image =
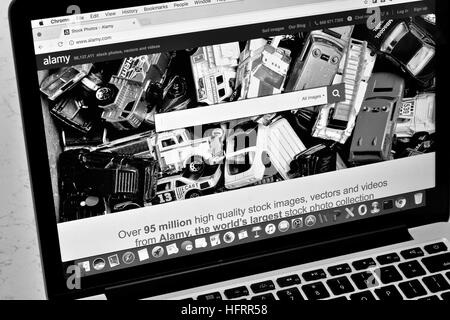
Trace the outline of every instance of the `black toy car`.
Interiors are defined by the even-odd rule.
[[[165,113],[175,111],[183,110],[187,108],[191,101],[188,94],[187,83],[186,79],[180,76],[176,76],[169,80],[167,87],[163,91],[163,97],[162,104],[158,108],[158,113]]]
[[[51,110],[51,114],[56,118],[68,126],[80,132],[85,134],[89,132],[93,129],[95,116],[95,109],[89,107],[83,98],[78,96],[76,97],[70,97],[64,98],[60,100],[52,106]]]
[[[306,150],[295,157],[291,164],[291,170],[289,173],[290,178],[292,179],[325,173],[329,172],[336,171],[337,157],[337,152],[335,149],[335,144],[320,144]]]
[[[394,20],[390,19],[382,22],[380,26],[371,31],[369,42],[373,43],[377,50],[384,54],[392,61],[397,64],[424,87],[430,86],[433,82],[435,75],[435,64],[436,44],[431,34],[421,25],[416,20],[410,19],[404,19]]]
[[[59,158],[60,176],[61,216],[62,222],[87,218],[100,215],[144,207],[151,202],[156,192],[157,177],[159,170],[157,162],[151,159],[143,159],[111,153],[93,152],[83,149],[63,152]]]

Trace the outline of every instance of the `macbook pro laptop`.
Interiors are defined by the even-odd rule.
[[[244,0],[126,1],[42,0],[35,4],[16,0],[9,10],[24,127],[47,294],[49,299],[139,299],[216,301],[242,299],[255,302],[317,300],[369,300],[404,299],[449,300],[450,294],[448,130],[445,80],[447,76],[446,1],[423,0],[282,0],[274,1]]]

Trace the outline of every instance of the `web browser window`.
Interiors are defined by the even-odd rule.
[[[46,135],[62,261],[81,266],[83,277],[283,236],[343,223],[397,213],[426,205],[426,191],[435,188],[435,26],[434,1],[337,1],[281,1],[276,4],[249,0],[203,1],[192,0],[51,18],[32,21]]]

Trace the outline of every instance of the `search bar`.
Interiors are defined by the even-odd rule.
[[[345,101],[346,97],[345,84],[338,84],[330,86],[289,93],[281,94],[258,98],[226,103],[206,107],[202,107],[186,110],[159,114],[155,115],[156,132],[162,132],[214,123],[227,122],[232,120],[253,117],[268,114],[281,112],[316,106],[332,104]]]

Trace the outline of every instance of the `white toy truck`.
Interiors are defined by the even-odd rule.
[[[191,64],[196,88],[197,102],[208,105],[213,105],[222,103],[233,94],[234,88],[234,84],[236,80],[236,73],[240,51],[239,42],[211,46],[201,47],[191,56]]]
[[[234,132],[227,138],[227,149],[225,171],[225,189],[236,189],[261,183],[265,177],[272,177],[278,174],[285,180],[289,179],[288,173],[290,170],[290,165],[296,155],[307,149],[304,145],[287,120],[283,118],[278,118],[268,126],[251,121],[234,126],[232,126]]]
[[[351,39],[344,59],[342,60],[340,68],[334,80],[333,84],[345,83],[345,101],[334,104],[327,105],[322,107],[313,131],[313,136],[320,139],[331,140],[344,144],[351,136],[366,93],[368,82],[372,74],[376,59],[376,56],[368,46],[367,42]]]
[[[248,40],[245,50],[241,53],[237,81],[237,87],[242,86],[240,99],[247,99],[279,94],[284,90],[285,83],[291,60],[291,51],[278,47],[283,37],[279,36],[273,38],[270,43],[264,39]]]
[[[198,173],[202,171],[206,165],[216,165],[221,163],[224,158],[224,154],[222,140],[224,133],[222,129],[218,129],[214,130],[211,137],[207,137],[200,139],[192,140],[188,130],[183,129],[168,132],[164,132],[156,135],[152,145],[154,145],[154,157],[159,160],[162,173],[169,175],[176,174],[187,170],[191,173]]]
[[[431,134],[436,132],[436,127],[435,123],[436,113],[435,107],[436,101],[436,97],[435,93],[422,93],[412,98],[404,98],[396,128],[396,134],[398,138],[411,138],[417,133],[426,132]]]

